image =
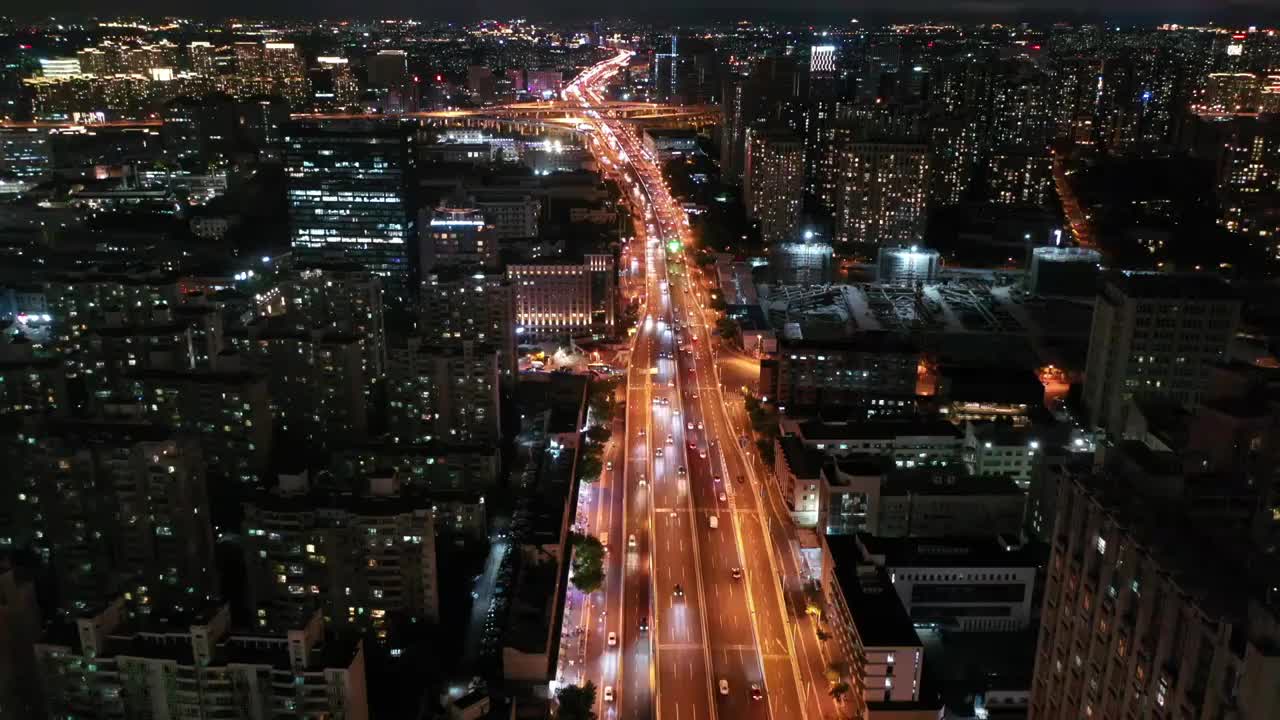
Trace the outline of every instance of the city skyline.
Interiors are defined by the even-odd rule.
[[[0,497],[0,720],[112,720],[161,716],[288,720],[484,720],[514,717],[566,720],[1275,720],[1280,708],[1280,31],[1258,15],[1222,24],[1014,20],[1035,5],[972,4],[998,21],[821,20],[821,5],[802,9],[807,22],[495,19],[470,22],[109,17],[0,24]]]

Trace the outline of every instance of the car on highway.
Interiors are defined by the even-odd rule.
[[[719,498],[720,502],[727,502],[727,496],[725,492],[722,490],[719,494]]]
[[[719,693],[726,696],[729,694],[729,685],[727,679],[721,678],[718,683]]]
[[[635,548],[637,545],[636,534],[630,534],[628,540],[628,546],[631,548]]]
[[[707,458],[707,453],[705,449],[699,449],[699,454],[700,458],[704,459]]]
[[[703,422],[699,421],[698,421],[696,425],[698,430],[703,430],[704,426]]]
[[[685,466],[679,466],[677,469],[677,476],[685,476],[687,473]]]
[[[733,567],[731,570],[731,575],[733,579],[742,579],[742,571],[740,567]]]
[[[606,470],[612,470],[613,468],[613,462],[611,461],[607,461],[606,464]]]
[[[737,478],[737,482],[742,485],[745,481],[745,476],[743,475],[738,475]]]
[[[609,632],[607,638],[607,643],[610,647],[618,645],[618,641],[616,632]]]
[[[722,478],[718,475],[713,475],[712,478],[714,483],[720,483]]]
[[[639,632],[643,633],[647,632],[649,628],[649,621],[647,617],[642,617],[639,622]]]
[[[762,699],[763,695],[763,691],[760,685],[755,683],[750,684],[750,694],[753,700],[758,700]]]
[[[613,686],[605,686],[604,691],[603,697],[605,703],[610,703],[614,702],[615,695]]]
[[[666,443],[670,445],[674,443],[674,439],[672,434],[668,434],[666,438]]]
[[[656,448],[654,453],[656,458],[660,458],[663,457],[664,453],[663,449],[661,447],[657,448]]]
[[[673,591],[673,595],[676,597],[684,597],[684,590],[680,584],[675,584]]]
[[[686,424],[687,430],[692,431],[695,427],[694,423],[690,421]]]
[[[696,442],[692,441],[688,443],[691,450],[697,450],[698,446]]]

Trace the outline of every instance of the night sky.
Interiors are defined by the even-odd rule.
[[[240,14],[262,16],[322,17],[331,16],[442,18],[464,20],[484,17],[581,18],[627,14],[644,19],[686,21],[705,19],[729,19],[741,16],[834,23],[846,17],[900,19],[933,15],[1011,20],[1094,15],[1098,17],[1152,21],[1190,22],[1213,20],[1221,22],[1268,22],[1280,15],[1280,0],[1076,0],[902,0],[853,3],[839,0],[808,0],[799,4],[786,0],[648,0],[642,4],[615,0],[481,0],[459,3],[436,0],[360,0],[199,0],[178,3],[168,0],[49,0],[38,5],[42,12],[59,13],[126,14],[178,14],[212,17]],[[20,10],[11,6],[8,13]]]

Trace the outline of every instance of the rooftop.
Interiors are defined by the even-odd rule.
[[[876,559],[887,568],[912,567],[1034,567],[1043,562],[1049,553],[1044,545],[1017,545],[1017,538],[998,536],[979,538],[957,537],[913,538],[889,538],[863,533],[857,536],[866,554]]]
[[[1126,271],[1114,271],[1107,274],[1106,283],[1131,298],[1152,299],[1185,299],[1195,301],[1228,300],[1238,299],[1237,295],[1228,283],[1219,276],[1206,273],[1173,273]]]
[[[997,476],[971,476],[957,470],[929,468],[917,469],[895,469],[888,471],[885,475],[881,490],[882,496],[914,494],[920,495],[983,496],[1021,496],[1025,494],[1010,479]]]
[[[801,435],[805,440],[880,439],[885,440],[901,437],[939,437],[959,440],[964,434],[953,424],[942,420],[865,421],[851,422],[828,422],[818,419],[811,419],[798,424]]]
[[[864,647],[923,647],[911,620],[883,568],[864,563],[858,538],[854,536],[829,536],[827,540],[836,580],[851,614]]]
[[[815,478],[821,473],[826,457],[822,452],[806,447],[799,438],[794,436],[785,436],[778,439],[783,454],[788,465],[796,476],[802,478]]]

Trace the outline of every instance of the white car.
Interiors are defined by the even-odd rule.
[[[695,427],[693,422],[689,422],[686,424],[687,430],[691,431],[694,430],[694,426]]]
[[[634,548],[637,546],[637,542],[635,534],[630,534],[628,540],[628,545],[630,548]]]
[[[722,502],[727,502],[727,496],[725,492],[721,491],[718,496],[721,503]]]
[[[720,695],[729,695],[729,687],[727,679],[720,679],[718,685]]]
[[[614,690],[613,686],[606,686],[604,689],[604,695],[603,695],[605,703],[610,703],[614,702]]]
[[[617,636],[616,632],[608,632],[607,642],[610,647],[617,646],[618,642]]]

